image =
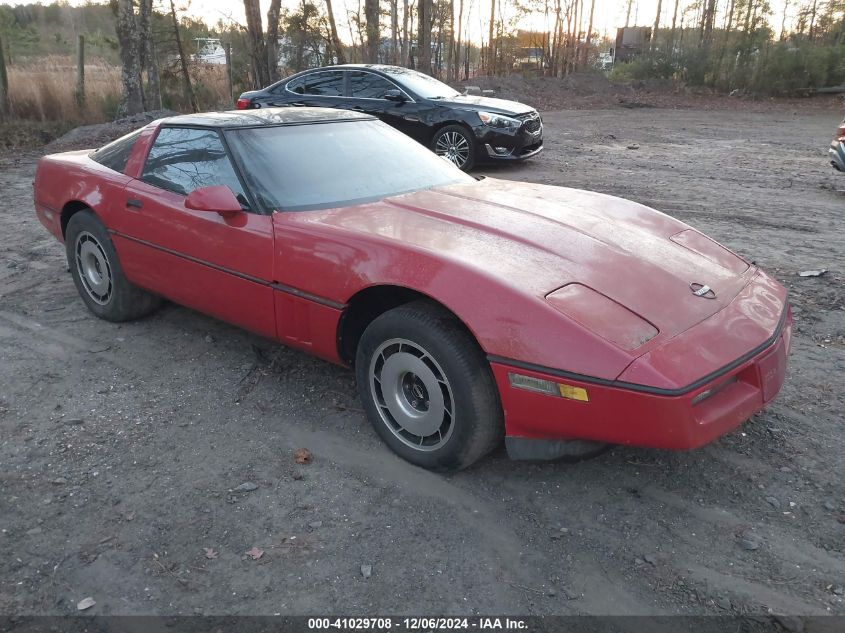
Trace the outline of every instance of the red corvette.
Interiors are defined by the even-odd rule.
[[[784,288],[756,267],[685,224],[645,206],[606,195],[558,187],[473,178],[386,125],[366,115],[327,109],[292,108],[188,115],[158,121],[97,150],[61,153],[41,159],[35,181],[35,208],[40,221],[65,245],[71,272],[82,299],[95,315],[113,322],[143,317],[166,298],[336,363],[354,366],[362,404],[380,437],[401,457],[429,469],[452,470],[469,466],[505,439],[512,458],[551,458],[609,443],[676,449],[696,448],[735,428],[777,396],[785,376],[792,320]]]

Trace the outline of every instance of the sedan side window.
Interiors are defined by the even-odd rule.
[[[159,132],[148,156],[142,175],[142,181],[179,194],[186,195],[198,188],[218,185],[228,186],[242,203],[247,206],[247,199],[217,131],[199,129],[162,127]]]
[[[343,71],[324,71],[306,75],[303,79],[304,84],[302,94],[325,96],[343,96]]]
[[[383,99],[386,92],[390,90],[398,90],[397,86],[380,76],[367,72],[355,71],[350,73],[350,78],[349,76],[351,96],[358,98]]]

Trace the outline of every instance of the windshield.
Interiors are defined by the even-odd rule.
[[[413,70],[397,67],[379,69],[406,88],[423,98],[433,99],[440,98],[452,98],[460,95],[460,93],[444,83],[432,77]]]
[[[226,131],[226,138],[242,169],[243,175],[253,192],[266,208],[285,211],[298,211],[352,205],[423,189],[474,181],[471,177],[411,139],[379,121],[362,120],[353,121],[240,129]]]

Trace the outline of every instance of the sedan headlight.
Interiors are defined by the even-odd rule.
[[[517,129],[521,126],[521,121],[507,116],[482,111],[478,113],[481,120],[484,124],[494,128]]]

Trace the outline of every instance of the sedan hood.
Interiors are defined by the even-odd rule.
[[[487,179],[478,182],[398,196],[375,203],[317,213],[309,221],[401,242],[405,247],[436,253],[439,257],[452,260],[544,302],[553,291],[573,282],[592,289],[647,320],[659,331],[654,344],[680,333],[723,309],[746,285],[755,269],[736,255],[681,222],[643,205],[606,195],[566,188]],[[713,289],[704,296],[693,294],[699,285]]]
[[[465,108],[469,105],[471,110],[492,112],[497,114],[512,115],[516,115],[530,113],[536,111],[532,107],[522,103],[513,101],[479,96],[461,95],[459,96],[436,100],[440,104]]]

